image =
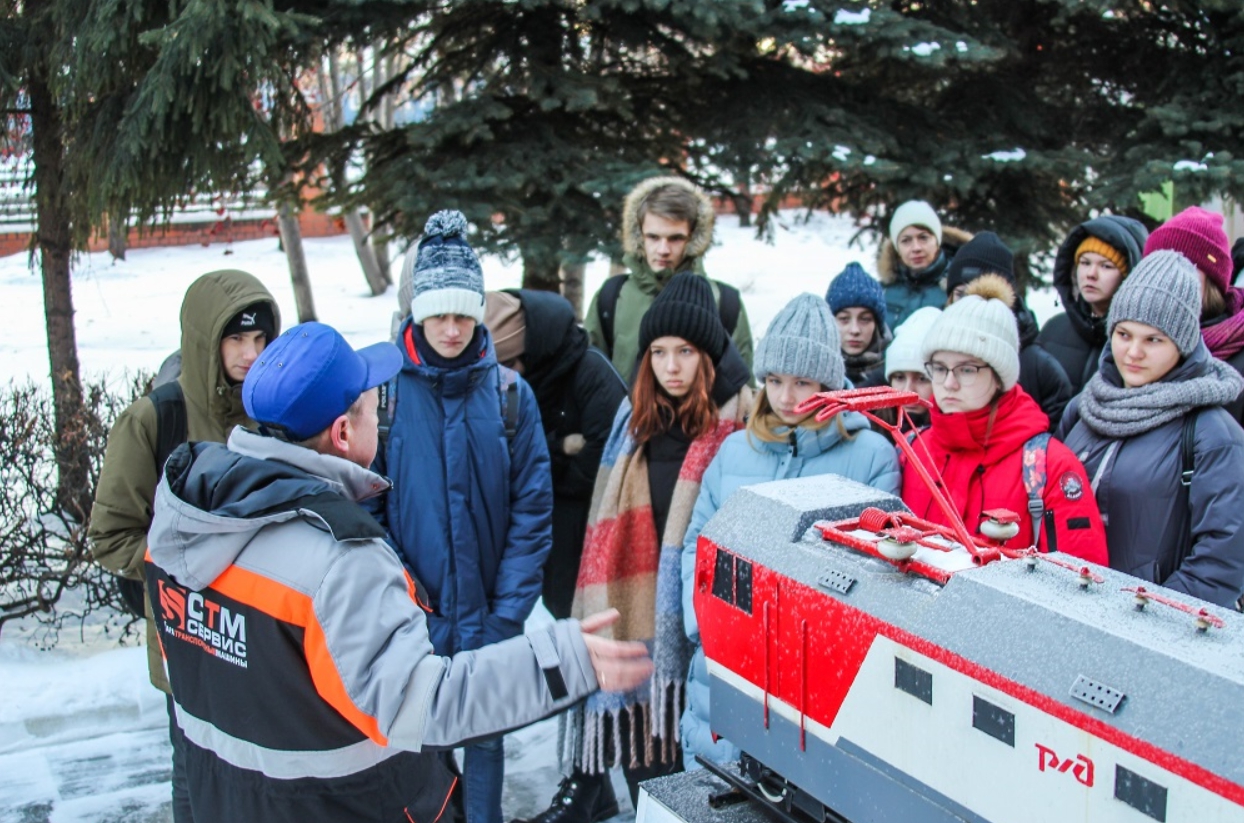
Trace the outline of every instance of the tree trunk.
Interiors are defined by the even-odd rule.
[[[753,205],[753,197],[749,192],[737,191],[731,193],[731,199],[736,212],[738,216],[738,225],[742,228],[746,228],[751,226],[751,221]]]
[[[563,265],[561,275],[562,285],[561,290],[563,295],[573,306],[575,314],[577,320],[582,321],[584,309],[584,279],[586,267],[584,263]]]
[[[37,229],[36,237],[40,255],[45,317],[54,409],[56,437],[54,450],[58,471],[57,503],[62,511],[85,523],[92,503],[89,460],[83,438],[82,415],[83,400],[74,324],[70,266],[72,247],[72,219],[68,195],[62,186],[64,180],[62,120],[46,75],[47,65],[42,62],[32,68],[27,87],[30,101]]]
[[[125,261],[128,239],[128,226],[124,215],[108,215],[108,250],[114,260]]]
[[[522,252],[523,269],[522,288],[555,292],[560,292],[561,285],[558,256],[541,251],[535,251],[525,248]]]
[[[316,316],[308,269],[302,243],[301,230],[298,218],[289,204],[284,202],[279,206],[278,221],[281,238],[287,258],[291,276],[299,323],[317,320]]]
[[[373,230],[371,238],[373,252],[386,285],[393,285],[392,270],[392,262],[389,244],[390,237],[387,233],[375,230],[373,217]]]
[[[359,210],[353,208],[342,211],[343,220],[349,232],[366,281],[373,297],[383,294],[391,282],[386,272],[382,270],[368,237],[368,232]],[[328,69],[325,73],[321,64],[318,80],[319,89],[325,101],[325,115],[327,131],[336,132],[344,126],[344,104],[339,62],[334,51],[328,57]],[[359,76],[360,102],[366,101],[366,80],[363,74],[364,62],[361,52],[356,57]],[[331,171],[337,190],[343,189],[345,185],[344,167],[339,166]]]
[[[343,218],[351,236],[355,251],[372,295],[377,296],[385,292],[390,283],[381,271],[372,246],[369,241],[368,232],[358,209],[348,209],[343,211]]]

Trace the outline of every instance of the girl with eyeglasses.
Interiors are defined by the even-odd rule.
[[[1048,437],[1049,419],[1033,399],[1017,384],[1020,367],[1018,329],[1011,307],[1015,296],[1005,278],[997,275],[984,275],[971,282],[964,297],[948,307],[925,336],[921,347],[936,406],[930,411],[930,427],[914,443],[916,455],[927,468],[941,473],[945,493],[969,530],[976,534],[992,509],[1007,509],[1019,516],[1020,533],[1005,544],[1012,549],[1034,545],[1044,552],[1060,551],[1103,565],[1107,562],[1105,533],[1083,466],[1065,445]],[[916,471],[905,471],[902,498],[912,512],[935,523],[950,524]]]

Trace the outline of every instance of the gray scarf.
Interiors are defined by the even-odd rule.
[[[1187,359],[1160,381],[1136,388],[1125,388],[1108,346],[1102,359],[1101,368],[1088,382],[1080,398],[1079,416],[1092,431],[1101,436],[1112,438],[1126,438],[1139,435],[1182,417],[1193,409],[1224,405],[1235,400],[1244,389],[1244,378],[1229,365],[1210,356],[1202,343]]]

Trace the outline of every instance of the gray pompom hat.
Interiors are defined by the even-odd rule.
[[[485,314],[483,275],[477,256],[465,239],[468,226],[464,214],[455,210],[441,210],[429,218],[418,246],[407,252],[399,285],[399,300],[405,307],[408,298],[413,322],[420,325],[427,317],[448,314],[470,317],[482,324]]]
[[[1107,328],[1112,336],[1116,324],[1125,321],[1135,321],[1160,330],[1174,342],[1181,354],[1187,356],[1195,350],[1200,340],[1201,289],[1196,266],[1178,251],[1164,250],[1146,255],[1125,280],[1113,297],[1108,315]]]
[[[826,301],[817,295],[804,293],[791,300],[773,319],[755,351],[754,364],[754,375],[760,383],[770,374],[784,374],[816,380],[828,390],[838,390],[844,387],[845,368],[840,349],[840,340],[836,322]]]

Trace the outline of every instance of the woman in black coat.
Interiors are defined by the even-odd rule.
[[[1049,319],[1036,340],[1059,362],[1071,383],[1074,394],[1078,394],[1097,370],[1106,339],[1106,318],[1113,295],[1128,274],[1141,261],[1148,231],[1139,221],[1124,216],[1107,215],[1082,223],[1071,231],[1058,250],[1053,268],[1053,281],[1066,312]]]
[[[493,335],[499,360],[520,372],[535,393],[548,443],[553,479],[553,545],[544,568],[543,601],[554,618],[569,618],[580,563],[591,497],[603,449],[617,410],[629,389],[604,353],[589,345],[586,331],[578,324],[571,304],[555,292],[515,289],[488,293],[486,324]]]

